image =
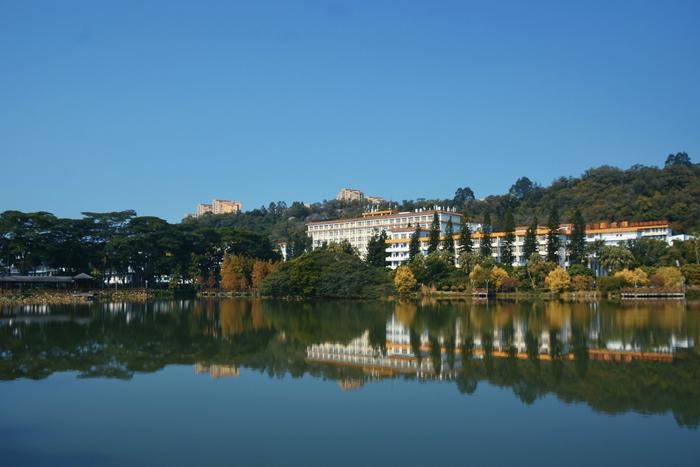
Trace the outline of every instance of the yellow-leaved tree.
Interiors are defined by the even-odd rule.
[[[406,265],[401,265],[396,271],[394,279],[394,283],[398,292],[401,294],[405,294],[409,293],[414,290],[417,284],[417,281],[413,273],[410,268]]]
[[[257,290],[260,286],[263,280],[274,270],[276,265],[270,261],[256,260],[253,264],[251,276],[252,287]]]
[[[482,287],[488,289],[491,281],[491,273],[490,269],[477,264],[472,270],[469,275],[471,281],[474,288]]]
[[[624,280],[627,285],[635,287],[639,286],[648,285],[649,281],[648,276],[646,272],[640,268],[633,269],[635,270],[625,269],[616,273],[615,272],[615,277],[620,277]]]
[[[494,285],[496,289],[500,289],[502,285],[504,280],[510,278],[506,270],[498,266],[494,266],[491,270],[490,276],[491,280]]]
[[[661,283],[665,288],[677,290],[682,288],[684,283],[684,278],[681,272],[678,268],[674,267],[661,267],[657,269],[655,274],[657,281]]]
[[[561,292],[569,288],[571,280],[569,275],[567,271],[561,267],[557,267],[549,273],[545,279],[545,284],[547,288],[551,291],[556,293]]]
[[[223,290],[230,291],[234,289],[235,285],[235,278],[233,272],[231,268],[231,264],[230,257],[228,253],[224,253],[223,260],[221,265],[220,274],[220,285]]]

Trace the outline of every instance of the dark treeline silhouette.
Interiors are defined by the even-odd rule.
[[[237,254],[267,260],[275,260],[280,257],[267,237],[240,228],[222,227],[214,228],[187,223],[171,224],[157,217],[137,216],[133,210],[101,213],[85,212],[80,220],[59,218],[47,212],[27,213],[16,211],[6,211],[0,214],[0,274],[7,274],[12,267],[24,275],[42,267],[69,274],[88,272],[100,278],[108,274],[133,274],[133,285],[153,284],[155,277],[177,273],[189,277],[216,275],[224,253]]]

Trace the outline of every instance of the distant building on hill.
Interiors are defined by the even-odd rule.
[[[360,190],[348,188],[342,188],[336,197],[336,200],[341,201],[364,201],[364,193]]]
[[[200,217],[206,214],[211,213],[212,213],[212,204],[207,204],[201,203],[197,205],[195,217]]]
[[[378,205],[383,203],[386,201],[382,198],[377,196],[366,195],[360,190],[348,188],[342,188],[336,197],[336,200],[341,201],[349,202],[360,201],[364,201],[370,204]]]
[[[214,199],[212,203],[210,204],[201,203],[197,205],[196,212],[194,217],[200,217],[206,214],[228,214],[237,213],[242,210],[242,203],[237,201],[222,200],[220,199]]]
[[[385,203],[386,201],[382,198],[381,197],[369,195],[365,197],[365,201],[366,201],[370,204],[379,205]]]

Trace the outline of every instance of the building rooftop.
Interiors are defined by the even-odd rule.
[[[459,216],[463,216],[461,213],[444,209],[427,209],[423,210],[408,212],[384,211],[368,212],[362,214],[363,217],[345,218],[331,220],[315,221],[311,221],[304,223],[308,225],[313,224],[340,223],[361,220],[382,218],[405,217],[410,217],[418,215],[438,213],[449,214]],[[378,215],[371,215],[376,214]]]

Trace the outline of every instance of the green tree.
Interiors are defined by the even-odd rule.
[[[627,247],[634,257],[636,266],[645,266],[649,267],[658,266],[667,262],[666,258],[669,252],[669,246],[665,241],[648,238],[641,238],[627,242]]]
[[[535,289],[542,286],[547,275],[550,272],[558,266],[554,263],[545,261],[539,254],[533,254],[528,261],[526,268],[528,278],[532,289]]]
[[[169,289],[172,290],[177,290],[182,284],[182,277],[181,275],[179,266],[176,266],[172,274],[171,273],[171,278],[169,282]]]
[[[524,259],[527,263],[533,253],[537,252],[537,236],[538,222],[536,216],[526,231],[523,248],[523,253]]]
[[[573,227],[570,239],[569,248],[569,254],[570,264],[582,264],[586,263],[586,235],[585,231],[586,227],[585,221],[580,210],[576,209],[573,219]]]
[[[454,234],[454,229],[451,217],[446,224],[445,235],[443,242],[442,250],[446,252],[450,257],[453,264],[454,262],[455,253]]]
[[[490,236],[492,229],[491,219],[490,212],[487,210],[484,215],[483,219],[482,228],[482,235],[480,243],[480,253],[482,256],[490,258],[492,254],[491,236]]]
[[[462,217],[462,221],[459,237],[459,250],[460,254],[466,252],[471,253],[473,249],[473,242],[471,229],[469,225],[469,221],[466,214]]]
[[[386,267],[386,259],[387,237],[387,233],[383,230],[378,234],[374,234],[370,239],[368,243],[367,250],[366,261],[370,264],[377,267]]]
[[[428,254],[435,252],[438,248],[440,240],[440,223],[439,218],[437,212],[435,212],[433,218],[429,234],[428,249]]]
[[[458,260],[459,267],[463,269],[466,274],[469,274],[474,266],[479,263],[481,257],[478,253],[474,252],[465,252],[467,251],[459,253]]]
[[[421,229],[419,224],[417,224],[416,228],[411,237],[409,245],[409,260],[411,261],[418,256],[421,255],[421,244],[420,246]]]
[[[547,236],[547,261],[559,264],[560,256],[560,234],[559,230],[560,226],[560,221],[558,211],[556,205],[553,205],[550,211],[547,225],[548,229]]]
[[[601,266],[611,273],[614,273],[630,267],[634,264],[634,257],[628,248],[623,245],[611,245],[609,246],[605,246],[601,249],[600,256],[600,262]]]
[[[509,208],[506,212],[504,222],[503,229],[505,234],[504,236],[503,245],[501,249],[501,263],[510,269],[515,259],[513,251],[515,240],[515,223],[512,212]]]

